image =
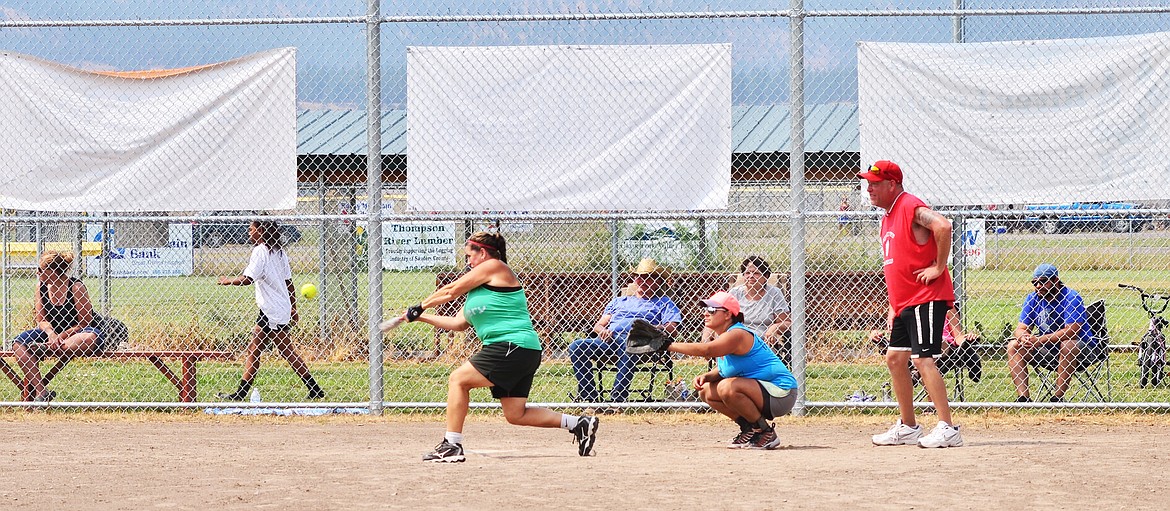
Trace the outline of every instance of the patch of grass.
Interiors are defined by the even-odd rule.
[[[178,392],[152,365],[143,361],[117,361],[80,359],[73,362],[57,376],[50,387],[56,390],[60,401],[166,402],[175,400]],[[394,361],[384,364],[385,402],[445,402],[448,375],[462,360]],[[881,398],[882,384],[890,380],[884,364],[867,361],[863,363],[813,363],[807,367],[807,401],[837,402],[858,389]],[[319,362],[311,365],[312,372],[332,401],[366,401],[369,397],[367,364],[360,362]],[[1170,384],[1142,389],[1137,387],[1138,370],[1134,353],[1114,353],[1111,357],[1109,384],[1100,382],[1102,390],[1108,388],[1114,402],[1143,402],[1158,403],[1170,401]],[[295,402],[304,400],[306,388],[283,359],[266,354],[256,381],[263,400],[273,402]],[[576,382],[567,359],[544,362],[537,374],[530,400],[534,402],[566,402],[576,390]],[[1015,397],[1003,359],[987,359],[984,365],[984,375],[980,383],[966,382],[964,401],[981,402],[1012,402]],[[214,393],[234,390],[242,370],[239,362],[204,362],[199,365],[199,401],[215,401]],[[675,361],[675,377],[688,382],[709,368],[704,360],[681,359]],[[0,389],[0,401],[15,401],[20,398],[14,386],[4,384]],[[478,389],[472,393],[472,402],[492,402],[489,389]],[[639,372],[635,377],[634,389],[646,385],[648,375]],[[657,396],[661,397],[664,374],[657,382]],[[606,385],[612,385],[612,375],[608,375]]]

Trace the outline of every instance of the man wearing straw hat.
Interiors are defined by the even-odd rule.
[[[592,373],[594,360],[614,360],[618,368],[610,398],[614,402],[623,402],[627,399],[637,356],[625,353],[626,338],[635,319],[643,319],[669,335],[674,332],[681,321],[681,311],[670,298],[663,294],[670,271],[652,259],[646,258],[641,260],[633,271],[635,292],[630,296],[617,296],[605,308],[602,315],[593,328],[594,337],[576,340],[569,345],[570,358],[578,385],[577,400],[585,402],[599,402],[601,397]]]

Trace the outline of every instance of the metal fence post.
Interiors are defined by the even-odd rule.
[[[707,236],[707,226],[705,218],[700,217],[697,221],[698,230],[697,251],[697,270],[701,272],[705,272],[709,270],[710,263],[709,250]]]
[[[608,227],[610,232],[610,280],[611,296],[617,296],[621,285],[618,283],[619,267],[619,260],[620,256],[619,251],[619,225],[617,220],[610,220]]]
[[[0,302],[2,302],[3,325],[0,328],[3,341],[3,345],[5,350],[11,349],[11,342],[9,334],[10,299],[9,250],[9,236],[11,224],[6,221],[3,225],[3,229],[0,233],[0,244],[2,244],[3,252],[0,256],[0,293]],[[7,210],[0,210],[0,214],[8,214]]]
[[[790,63],[790,81],[791,143],[789,157],[792,208],[791,213],[791,248],[790,252],[791,272],[790,285],[792,321],[791,332],[791,351],[792,371],[798,383],[797,400],[792,413],[799,416],[804,414],[806,397],[806,361],[805,338],[806,332],[805,273],[806,269],[805,244],[804,140],[804,122],[803,21],[804,17],[803,0],[791,0],[789,19],[791,48]]]
[[[111,278],[112,272],[110,260],[110,255],[114,248],[111,244],[111,230],[109,221],[103,218],[101,225],[101,231],[102,247],[101,252],[100,267],[102,286],[102,305],[103,315],[107,315],[111,314],[112,305],[111,304]],[[103,217],[109,216],[109,213],[102,213]]]
[[[965,301],[965,277],[966,265],[965,256],[966,252],[965,248],[965,244],[967,240],[965,222],[966,216],[959,214],[953,217],[952,226],[951,246],[952,260],[951,271],[954,290],[956,298],[960,302]]]
[[[326,220],[322,219],[319,224],[319,232],[320,240],[318,244],[318,284],[321,295],[318,305],[319,312],[318,325],[318,339],[322,346],[327,344],[329,337],[328,304],[329,300],[328,257],[327,242],[330,225]],[[325,198],[326,194],[326,183],[324,170],[319,170],[318,181],[318,212],[322,215],[326,214]]]
[[[369,0],[366,24],[367,38],[367,107],[366,117],[367,151],[366,159],[367,181],[367,230],[368,316],[370,411],[371,415],[381,415],[383,410],[383,340],[378,325],[381,321],[383,304],[382,295],[381,179],[382,175],[381,102],[380,0]]]
[[[965,277],[966,265],[965,256],[966,252],[965,248],[966,234],[965,218],[962,214],[955,216],[952,225],[952,245],[953,263],[952,267],[953,285],[956,299],[960,301],[960,307],[965,301]],[[952,33],[953,43],[964,43],[964,16],[953,16],[952,21]],[[954,0],[953,5],[956,10],[964,9],[964,0]],[[966,315],[961,315],[965,324]],[[960,313],[963,311],[955,311]]]
[[[964,42],[965,34],[964,17],[960,15],[952,17],[952,32],[953,42],[958,43]],[[953,0],[953,9],[960,10],[964,9],[964,0]]]

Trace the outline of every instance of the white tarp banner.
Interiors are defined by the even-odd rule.
[[[1170,168],[1170,32],[1145,35],[1084,39],[948,44],[927,44],[862,42],[858,48],[858,67],[861,157],[863,165],[886,158],[901,164],[907,189],[934,205],[966,205],[1068,201],[1153,200],[1170,198],[1166,177]]]
[[[731,48],[729,44],[698,45],[461,47],[409,47],[407,52],[408,178],[408,207],[413,210],[442,211],[691,210],[726,209],[731,161]]]
[[[105,212],[294,209],[296,197],[296,107],[295,48],[280,48],[221,63],[191,68],[134,72],[91,72],[14,53],[0,53],[0,150],[5,163],[0,169],[0,207],[25,210]]]

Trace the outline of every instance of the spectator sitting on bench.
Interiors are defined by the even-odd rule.
[[[1008,367],[1017,395],[1017,402],[1030,402],[1028,364],[1034,360],[1057,359],[1055,388],[1050,401],[1061,402],[1079,361],[1094,354],[1097,342],[1087,322],[1087,313],[1082,296],[1062,283],[1056,266],[1044,262],[1035,269],[1031,281],[1035,291],[1025,297],[1017,326],[1007,346]],[[1036,328],[1036,334],[1032,334],[1032,328]]]
[[[740,267],[743,284],[731,288],[728,292],[737,299],[744,317],[743,324],[756,335],[762,338],[766,344],[774,349],[786,366],[791,363],[789,329],[791,325],[790,310],[782,290],[768,282],[771,275],[770,266],[762,257],[753,255],[745,258]],[[705,343],[715,337],[713,330],[704,327],[702,338]]]
[[[662,294],[670,271],[660,265],[653,259],[647,258],[641,261],[633,271],[636,290],[634,296],[618,296],[609,302],[593,329],[596,337],[575,340],[569,346],[569,353],[578,386],[577,400],[588,402],[598,402],[600,397],[593,374],[593,360],[616,360],[617,371],[610,397],[613,402],[623,402],[627,399],[637,357],[625,353],[626,337],[635,319],[643,319],[669,334],[673,334],[681,320],[681,311],[670,298]]]
[[[36,327],[21,333],[14,340],[13,349],[15,357],[24,375],[25,384],[31,386],[29,394],[38,402],[48,402],[55,396],[55,392],[46,389],[38,364],[42,358],[49,356],[66,357],[82,355],[102,350],[103,337],[100,331],[92,325],[95,314],[85,285],[80,280],[70,276],[74,255],[69,252],[45,251],[40,259],[38,269],[38,291],[34,296],[34,310]]]

